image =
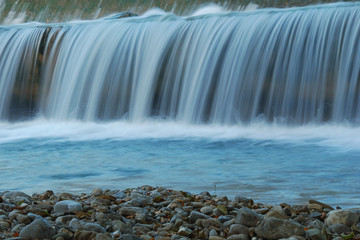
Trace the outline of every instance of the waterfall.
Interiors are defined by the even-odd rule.
[[[332,122],[339,123],[348,122],[357,124],[360,117],[360,3],[338,3],[287,9],[264,9],[248,12],[219,12],[193,16],[181,17],[171,13],[159,12],[142,16],[108,20],[104,19],[55,24],[32,23],[0,27],[0,119],[9,121],[35,118],[39,116],[56,120],[104,121],[122,119],[130,121],[140,121],[152,118],[158,118],[196,124],[209,123],[226,124],[247,123],[255,121],[278,122],[286,124],[299,124]]]

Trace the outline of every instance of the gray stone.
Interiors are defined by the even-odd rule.
[[[217,208],[214,208],[212,214],[215,216],[220,216],[225,214],[219,209]]]
[[[322,217],[322,213],[315,211],[311,213],[309,217],[312,218],[320,219]]]
[[[231,235],[231,236],[226,239],[228,240],[247,240],[251,239],[249,237],[249,235],[245,234],[238,234],[234,235]]]
[[[18,224],[14,226],[11,230],[11,232],[15,233],[19,233],[21,230],[22,229],[27,225],[24,224]]]
[[[187,237],[191,235],[193,231],[189,228],[187,227],[180,227],[179,231],[178,232],[179,235]]]
[[[303,236],[305,235],[304,226],[298,223],[291,220],[287,220],[274,218],[265,218],[255,229],[255,233],[256,233],[258,237],[263,238],[270,239],[274,239],[287,238],[293,235]]]
[[[18,214],[17,213],[16,218],[19,223],[22,223],[26,225],[31,223],[31,221],[29,217],[25,215],[22,214]]]
[[[216,230],[215,229],[211,229],[209,233],[209,237],[219,236],[218,235],[218,234]]]
[[[225,227],[223,225],[218,219],[214,218],[211,218],[207,219],[201,219],[201,224],[203,228],[207,228],[214,227],[219,228],[221,229]]]
[[[30,224],[21,230],[19,236],[20,237],[24,239],[52,239],[52,238],[56,233],[55,229],[53,228],[52,227],[49,223],[42,219],[36,219]]]
[[[202,213],[207,215],[211,215],[213,212],[213,208],[209,206],[205,206],[201,208],[200,211]]]
[[[222,216],[218,217],[218,220],[223,223],[227,221],[231,220],[235,217],[227,215],[226,215],[224,216]]]
[[[236,202],[243,203],[248,206],[250,207],[251,206],[255,203],[254,202],[252,199],[245,198],[247,197],[240,196],[236,196],[235,199]]]
[[[210,218],[209,216],[204,214],[197,211],[192,211],[190,214],[189,219],[190,223],[194,223],[197,221],[195,220],[202,219],[206,219]]]
[[[101,196],[103,194],[103,190],[99,188],[96,188],[92,190],[91,195],[97,196]]]
[[[249,228],[243,225],[239,224],[234,224],[232,225],[231,226],[229,231],[229,235],[248,234],[249,234]]]
[[[335,223],[328,227],[328,228],[330,231],[330,232],[339,234],[346,233],[350,232],[352,230],[349,227],[343,224],[337,223]]]
[[[74,230],[80,230],[81,228],[81,224],[79,220],[75,218],[74,218],[70,221],[69,226],[69,227],[73,229]]]
[[[225,240],[225,238],[217,236],[211,236],[210,235],[209,240]]]
[[[358,222],[358,217],[354,212],[347,210],[334,210],[330,212],[329,212],[325,220],[325,224],[328,226],[338,223],[343,224],[349,227],[350,227]]]
[[[321,231],[318,229],[310,229],[306,231],[306,239],[313,240],[326,240],[326,239],[323,235]]]
[[[26,203],[30,203],[31,201],[31,197],[28,195],[22,192],[18,191],[14,191],[12,192],[8,192],[3,195],[3,199],[11,203],[18,205],[25,202]]]
[[[120,233],[124,234],[127,228],[128,228],[126,224],[123,222],[119,220],[116,220],[112,222],[112,226],[114,230],[118,230]]]
[[[4,221],[0,221],[0,230],[7,230],[11,227],[9,223]]]
[[[309,211],[312,212],[316,211],[318,212],[322,212],[323,210],[323,206],[319,204],[313,203],[314,204],[309,204],[308,207]]]
[[[102,233],[98,233],[96,236],[95,240],[112,240],[112,238]]]
[[[237,224],[241,224],[248,227],[253,227],[257,225],[257,224],[261,219],[261,218],[258,214],[246,207],[242,207],[244,208],[241,208],[237,215],[235,219],[235,223]]]
[[[119,239],[122,240],[142,240],[142,239],[134,235],[130,234],[125,234],[121,235]]]
[[[76,217],[75,215],[64,215],[66,216],[61,216],[56,218],[55,222],[57,226],[60,226],[67,225],[72,219]]]
[[[310,222],[306,225],[310,228],[315,228],[321,230],[323,229],[324,225],[324,223],[316,219],[316,220]]]
[[[95,232],[100,233],[106,233],[105,227],[104,229],[101,225],[100,225],[96,223],[83,223],[82,226],[83,229],[86,230]]]
[[[83,230],[81,230],[76,232],[74,238],[77,240],[87,240],[96,238],[97,233],[95,232]]]
[[[120,191],[118,193],[117,191],[114,195],[113,193],[113,196],[119,199],[125,198],[126,196],[126,194],[124,192]]]
[[[265,217],[270,218],[268,217],[272,217],[280,219],[289,219],[289,218],[286,214],[281,211],[274,210],[270,210],[270,211],[266,213]]]
[[[334,210],[334,208],[329,205],[323,203],[316,200],[309,200],[309,204],[317,204],[323,207],[324,208],[331,209],[329,210]]]
[[[58,215],[64,215],[69,213],[73,213],[82,211],[82,207],[81,204],[75,201],[71,200],[66,200],[58,202],[57,202],[54,207],[54,215],[60,216]]]
[[[105,228],[104,228],[100,225],[96,223],[91,223],[80,221],[77,219],[75,218],[70,221],[69,226],[70,227],[75,230],[82,230],[94,232],[101,233],[106,233],[106,232]]]

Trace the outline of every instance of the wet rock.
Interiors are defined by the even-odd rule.
[[[314,204],[309,204],[308,207],[309,211],[312,212],[316,211],[318,212],[322,212],[323,210],[323,206],[322,206],[318,204],[312,203]]]
[[[55,222],[57,226],[59,226],[68,225],[68,224],[72,219],[76,217],[75,215],[64,215],[66,216],[61,216],[56,218]]]
[[[257,225],[257,224],[261,219],[261,218],[258,214],[246,207],[242,207],[244,208],[241,208],[237,215],[235,219],[235,223],[237,224],[241,224],[248,227],[253,227]]]
[[[209,240],[225,240],[225,238],[217,236],[210,236]]]
[[[91,195],[97,196],[101,196],[103,194],[103,190],[99,188],[96,188],[92,190]]]
[[[223,225],[218,219],[214,218],[211,218],[207,219],[201,219],[201,225],[203,228],[207,228],[214,227],[219,228],[221,229],[225,227]]]
[[[189,228],[187,227],[180,227],[179,231],[178,232],[179,235],[188,237],[189,236],[191,235],[193,231]]]
[[[11,226],[8,222],[4,221],[0,221],[0,230],[4,230],[3,231],[10,229]]]
[[[313,240],[326,240],[326,238],[319,229],[310,229],[306,231],[306,239]]]
[[[328,214],[325,220],[325,224],[328,226],[338,223],[343,224],[349,227],[350,227],[358,222],[358,217],[354,212],[347,210],[343,210],[339,209],[341,210],[334,210],[328,213]]]
[[[96,236],[95,240],[112,240],[112,238],[102,233],[98,233]]]
[[[142,239],[134,235],[130,234],[125,234],[121,235],[119,239],[122,240],[142,240]]]
[[[286,214],[281,211],[274,210],[270,210],[270,211],[266,213],[265,217],[267,218],[272,217],[280,219],[289,219],[289,218]]]
[[[238,234],[234,235],[231,235],[231,236],[226,239],[228,240],[247,240],[251,239],[249,237],[249,235],[245,234]]]
[[[310,228],[315,228],[321,230],[323,229],[325,225],[324,224],[324,223],[318,220],[315,220],[310,222],[306,225]]]
[[[114,230],[118,230],[121,233],[125,233],[127,228],[127,225],[123,222],[119,220],[116,220],[112,222],[112,226]]]
[[[200,211],[202,213],[207,215],[211,215],[213,211],[213,208],[209,206],[205,206],[201,208]]]
[[[309,212],[308,207],[308,205],[292,205],[291,208],[298,214],[302,213],[306,213]]]
[[[234,224],[232,225],[231,226],[229,231],[229,235],[233,235],[244,234],[248,235],[249,233],[249,228],[243,225],[239,224]]]
[[[22,223],[26,225],[31,223],[31,219],[27,216],[22,214],[17,214],[16,217],[17,221],[21,224]]]
[[[73,237],[77,240],[86,240],[95,239],[97,234],[96,232],[88,231],[84,230],[80,230],[75,233],[75,237]]]
[[[106,232],[105,228],[100,225],[96,223],[92,223],[88,222],[80,221],[77,219],[75,218],[70,221],[69,226],[70,227],[75,230],[83,230],[100,233],[106,233]]]
[[[274,218],[266,218],[255,228],[255,232],[258,236],[259,237],[268,239],[272,239],[287,238],[293,235],[303,236],[305,235],[304,226],[294,221],[290,220],[286,220]]]
[[[328,228],[331,233],[335,233],[340,234],[347,233],[351,231],[351,229],[347,226],[343,224],[339,223],[335,223],[335,224],[330,225]]]
[[[12,192],[8,192],[3,195],[3,199],[9,202],[14,204],[19,205],[24,202],[26,203],[30,203],[31,201],[31,197],[28,195],[22,192],[18,191],[14,191]]]
[[[192,211],[190,214],[189,219],[190,223],[194,223],[197,221],[195,220],[202,219],[206,219],[210,218],[209,216],[204,214],[197,211]]]
[[[211,237],[218,236],[218,234],[216,230],[215,229],[211,229],[209,232],[209,236]]]
[[[42,219],[36,219],[30,224],[21,230],[19,236],[24,239],[52,239],[52,238],[56,233],[55,229],[46,221]]]
[[[82,211],[82,207],[81,204],[75,201],[71,200],[62,200],[64,201],[57,202],[54,207],[54,215],[58,216]]]
[[[235,198],[235,202],[243,203],[248,207],[252,207],[250,206],[254,205],[254,201],[251,199],[247,198],[243,196],[236,196]]]
[[[315,211],[313,212],[309,215],[310,218],[321,219],[323,215],[322,214],[322,213]]]
[[[330,209],[331,210],[335,210],[334,208],[329,205],[326,204],[319,201],[313,200],[309,200],[309,204],[316,204],[322,206],[324,208]]]

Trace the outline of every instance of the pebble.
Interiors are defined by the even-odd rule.
[[[58,202],[57,202],[54,207],[54,214],[60,216],[60,215],[64,215],[69,213],[73,213],[82,211],[82,207],[81,204],[75,201],[71,200],[66,200]]]
[[[347,234],[354,234],[354,239],[359,239],[360,229],[359,212],[348,210],[335,210],[327,204],[314,200],[309,200],[309,204],[297,205],[289,205],[285,203],[273,206],[259,203],[244,197],[237,197],[234,202],[225,197],[215,197],[206,192],[194,195],[186,192],[157,187],[144,186],[137,188],[115,191],[96,189],[87,194],[81,194],[55,193],[49,190],[42,194],[34,194],[30,196],[19,191],[0,193],[0,239],[43,239],[66,240],[90,239],[105,240],[113,239],[154,240],[222,239],[237,240],[250,240],[275,239],[302,240],[339,239]],[[20,236],[16,237],[18,232]]]

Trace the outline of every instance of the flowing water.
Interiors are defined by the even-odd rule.
[[[314,5],[298,8],[268,8],[237,11],[218,5],[209,5],[193,11],[185,17],[159,9],[150,9],[139,16],[117,19],[115,15],[94,20],[82,20],[59,23],[46,23],[30,22],[0,27],[0,167],[1,176],[0,190],[44,191],[51,188],[56,191],[85,192],[96,187],[118,189],[147,184],[187,190],[192,192],[207,191],[220,195],[242,195],[266,202],[279,202],[300,203],[312,198],[340,205],[359,206],[360,108],[360,4],[355,2]]]

